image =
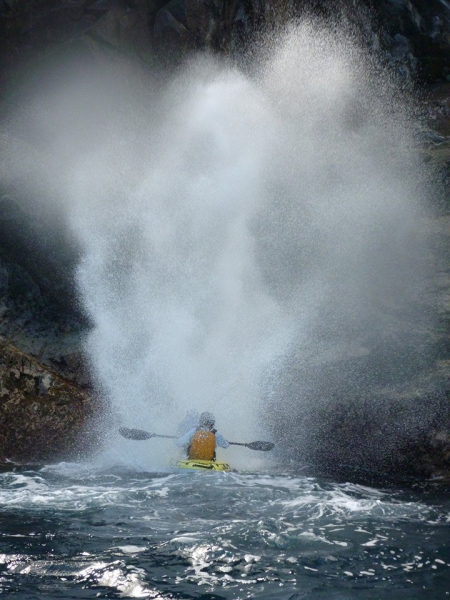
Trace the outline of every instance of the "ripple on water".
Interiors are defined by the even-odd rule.
[[[425,501],[425,495],[382,490],[350,484],[338,484],[305,477],[225,473],[140,473],[115,470],[101,471],[87,466],[65,465],[0,474],[0,501],[2,524],[0,539],[0,589],[7,594],[19,589],[30,598],[114,597],[171,598],[227,598],[275,598],[308,597],[375,599],[388,590],[392,599],[422,599],[422,593],[433,593],[435,598],[447,597],[450,589],[450,551],[447,533],[449,504]]]

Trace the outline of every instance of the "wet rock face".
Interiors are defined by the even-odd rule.
[[[22,350],[35,356],[44,364],[58,371],[61,375],[85,387],[88,381],[81,359],[81,332],[85,330],[88,324],[77,303],[74,279],[74,272],[77,261],[77,251],[58,226],[46,226],[45,214],[30,211],[31,203],[26,204],[7,193],[0,197],[0,336],[10,340]]]
[[[377,483],[384,480],[406,477],[433,477],[450,479],[450,447],[448,443],[450,427],[450,286],[450,219],[447,208],[443,207],[444,214],[422,220],[420,228],[428,240],[426,262],[427,272],[421,297],[410,306],[392,306],[373,314],[378,327],[370,327],[370,322],[361,330],[355,331],[350,340],[338,335],[327,341],[332,352],[326,360],[316,355],[305,358],[299,353],[285,362],[283,379],[272,401],[267,404],[266,423],[281,448],[285,447],[284,460],[336,475],[357,473],[362,481]],[[287,407],[283,413],[281,402]]]
[[[186,0],[172,0],[163,4],[157,12],[149,11],[149,23],[155,51],[165,59],[179,60],[186,52],[207,47],[234,53],[244,50],[254,35],[265,29],[270,30],[306,12],[331,20],[336,19],[336,15],[342,15],[375,51],[383,53],[387,61],[403,74],[430,81],[445,78],[450,74],[449,42],[450,24],[450,3],[442,0],[382,0],[376,3],[368,2],[353,2],[349,0],[293,0],[264,2],[235,0],[231,2],[197,2]]]
[[[74,269],[76,262],[76,251],[56,228],[46,226],[45,215],[37,211],[33,214],[25,208],[26,204],[9,194],[4,194],[0,200],[0,462],[7,460],[22,462],[33,461],[46,461],[76,455],[97,443],[89,434],[82,437],[82,431],[93,418],[98,407],[89,385],[89,375],[83,361],[81,342],[87,323],[77,306],[74,282]]]
[[[46,309],[51,305],[51,314],[47,317],[62,320],[73,318],[78,311],[74,303],[74,294],[73,272],[76,262],[76,250],[60,232],[57,226],[45,227],[45,217],[24,209],[24,203],[7,193],[0,196],[0,258],[2,266],[0,288],[4,302],[10,291],[9,298],[14,297],[16,304],[7,306],[3,303],[3,317],[9,311],[26,312],[27,298],[33,297],[33,306],[29,306],[41,321],[45,318]],[[77,317],[82,318],[81,312]],[[27,204],[33,206],[32,202]]]
[[[406,73],[410,73],[428,81],[445,78],[450,74],[449,40],[450,24],[450,4],[445,0],[384,0],[377,5],[377,10],[379,21],[383,28],[383,34],[386,48],[390,51],[393,61]]]
[[[0,338],[0,461],[25,462],[47,461],[65,457],[76,457],[82,455],[94,442],[87,428],[88,423],[95,415],[98,408],[89,393],[78,385],[45,366],[34,357],[21,352],[4,338]]]
[[[20,2],[16,0],[2,0],[0,5],[0,51],[3,55],[3,82],[11,78],[11,68],[20,58],[31,59],[36,51],[44,53],[58,44],[70,42],[77,43],[84,39],[102,43],[151,64],[158,58],[165,66],[176,63],[191,51],[208,49],[236,54],[243,51],[259,32],[281,26],[288,20],[308,12],[326,19],[334,19],[341,14],[375,50],[384,53],[387,60],[401,72],[427,80],[443,79],[450,75],[450,3],[445,0],[382,0],[378,2],[345,0],[232,0],[225,2],[220,0],[80,0],[65,2],[55,0]]]
[[[386,61],[403,74],[429,81],[445,78],[450,74],[449,42],[450,24],[450,4],[444,0],[382,0],[376,3],[365,1],[356,3],[351,0],[279,0],[267,2],[256,0],[234,0],[229,2],[213,1],[171,0],[167,2],[147,2],[148,25],[154,52],[165,64],[179,61],[188,52],[206,48],[235,54],[244,51],[256,36],[262,31],[280,27],[290,19],[306,13],[317,15],[325,19],[334,20],[340,14],[374,51],[384,54]]]

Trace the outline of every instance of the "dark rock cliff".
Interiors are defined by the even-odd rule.
[[[89,427],[89,420],[94,417],[100,406],[93,397],[75,381],[41,363],[36,356],[26,354],[20,351],[11,343],[2,338],[0,342],[0,367],[1,371],[0,406],[0,420],[2,433],[0,437],[0,462],[34,462],[54,460],[63,456],[85,456],[90,445],[93,449],[96,444]]]
[[[443,79],[449,74],[450,62],[449,55],[450,7],[446,0],[383,0],[379,2],[347,0],[234,0],[227,2],[216,0],[87,0],[55,0],[18,2],[14,0],[2,0],[0,7],[1,22],[2,82],[12,79],[18,59],[33,60],[37,53],[51,52],[59,45],[73,43],[86,37],[105,43],[129,55],[151,63],[158,57],[165,64],[179,61],[188,51],[208,49],[230,53],[241,53],[261,32],[282,26],[287,20],[300,17],[307,12],[328,19],[344,18],[365,37],[366,43],[385,54],[387,60],[402,70],[428,81]]]

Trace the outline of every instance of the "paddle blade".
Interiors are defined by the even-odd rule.
[[[154,437],[154,434],[148,432],[143,430],[126,428],[124,427],[119,428],[119,433],[124,437],[128,439],[137,440],[145,440]]]
[[[271,442],[261,441],[255,441],[257,442],[245,443],[229,442],[230,445],[235,445],[244,446],[248,448],[253,450],[264,451],[269,451],[273,449],[275,445],[275,444]]]
[[[245,444],[246,446],[247,447],[253,450],[264,451],[269,451],[273,449],[275,445],[275,444],[271,442],[261,441],[258,441],[254,442]]]

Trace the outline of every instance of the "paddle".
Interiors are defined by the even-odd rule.
[[[156,437],[164,438],[177,439],[176,436],[166,435],[162,435],[148,432],[143,430],[126,428],[122,427],[123,428],[119,428],[119,433],[124,437],[128,439],[137,440],[144,440]]]
[[[243,443],[229,442],[230,445],[235,445],[244,446],[250,449],[260,451],[269,451],[273,449],[275,445],[275,444],[271,442],[261,441],[254,441],[256,442],[247,443]]]
[[[143,430],[126,428],[119,428],[119,432],[124,438],[135,440],[146,440],[155,437],[174,439],[178,436],[164,435],[148,432]],[[259,441],[248,443],[229,442],[230,445],[237,445],[244,446],[250,449],[260,451],[269,451],[273,449],[275,444],[271,442]]]

